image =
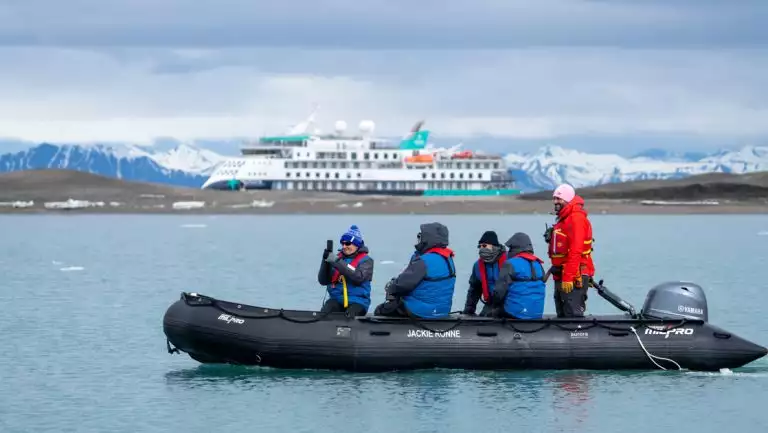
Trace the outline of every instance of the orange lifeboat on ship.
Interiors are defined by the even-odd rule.
[[[433,155],[429,154],[420,154],[418,155],[410,156],[405,158],[405,162],[408,164],[431,164],[435,161]]]

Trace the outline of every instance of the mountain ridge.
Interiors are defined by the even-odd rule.
[[[561,183],[568,183],[578,188],[640,180],[678,179],[705,173],[745,173],[768,170],[768,147],[750,145],[732,149],[723,149],[710,153],[697,152],[675,153],[654,147],[629,157],[608,153],[589,153],[550,144],[529,153],[507,153],[504,158],[520,189],[525,193],[552,189]],[[42,143],[22,151],[0,155],[0,172],[11,172],[20,170],[53,168],[70,169],[132,181],[140,181],[187,187],[199,188],[220,162],[237,156],[222,155],[199,146],[183,143],[157,148],[150,145],[112,144],[63,144]]]

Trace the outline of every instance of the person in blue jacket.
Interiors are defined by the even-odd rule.
[[[407,267],[386,285],[387,301],[377,306],[373,315],[425,318],[440,318],[449,316],[451,309],[456,277],[453,251],[449,247],[449,232],[446,226],[436,223],[421,224],[414,252]]]
[[[527,234],[517,232],[505,244],[508,248],[508,257],[499,274],[492,297],[494,307],[493,312],[496,317],[505,317],[515,319],[538,319],[543,317],[546,289],[546,285],[543,279],[545,273],[542,260],[535,256],[531,240]]]
[[[325,286],[330,297],[323,305],[321,312],[345,312],[349,316],[362,316],[366,315],[371,303],[371,285],[374,267],[374,260],[368,255],[369,251],[357,226],[353,225],[340,237],[341,251],[337,254],[332,254],[332,251],[325,249],[318,275],[318,284]]]

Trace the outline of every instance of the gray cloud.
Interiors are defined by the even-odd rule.
[[[768,3],[762,0],[724,1],[661,0],[643,1],[613,0],[474,0],[470,1],[412,0],[283,0],[276,2],[241,0],[114,0],[107,2],[96,0],[10,0],[0,7],[0,44],[8,46],[33,45],[58,46],[94,46],[257,47],[299,47],[377,49],[494,49],[551,46],[600,46],[673,48],[758,47],[768,44]]]
[[[346,119],[353,128],[361,118],[376,119],[380,134],[402,134],[415,120],[424,118],[437,139],[444,141],[489,136],[531,141],[562,140],[568,137],[649,137],[649,145],[658,145],[657,137],[704,137],[709,144],[715,136],[727,140],[768,137],[768,79],[763,72],[768,68],[768,49],[714,50],[635,50],[584,48],[454,51],[223,49],[62,49],[56,48],[0,48],[4,66],[0,71],[0,129],[5,136],[39,140],[149,140],[162,135],[189,138],[247,136],[279,132],[306,116],[313,103],[320,103],[320,127],[328,130],[336,119]]]
[[[728,1],[698,0],[479,0],[462,2],[430,0],[351,0],[255,2],[250,0],[119,0],[105,1],[5,0],[0,6],[0,130],[4,136],[38,140],[145,140],[162,135],[183,138],[243,136],[277,132],[304,117],[313,103],[319,103],[323,129],[341,117],[354,126],[362,117],[375,119],[382,134],[402,134],[416,119],[425,118],[437,139],[447,140],[491,137],[530,142],[575,140],[579,143],[606,142],[615,137],[642,137],[650,143],[714,143],[723,140],[749,140],[768,136],[768,34],[768,2],[761,0]]]

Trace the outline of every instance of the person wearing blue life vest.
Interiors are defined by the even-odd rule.
[[[369,251],[357,226],[353,225],[340,238],[342,247],[338,255],[327,249],[324,250],[323,258],[318,275],[318,284],[325,286],[330,297],[323,305],[321,312],[325,313],[334,312],[344,312],[349,316],[362,316],[366,315],[371,303],[371,285],[374,267],[374,260],[368,255]]]
[[[546,291],[546,285],[544,281],[544,274],[543,261],[535,256],[531,240],[527,234],[517,232],[505,243],[508,248],[507,259],[501,270],[495,285],[492,301],[494,306],[493,313],[495,317],[504,317],[514,319],[539,319],[543,317]]]
[[[500,244],[496,231],[486,231],[482,235],[478,242],[478,254],[479,258],[475,262],[472,269],[469,280],[469,286],[466,297],[465,305],[462,314],[469,315],[475,315],[477,304],[482,300],[484,305],[479,315],[485,317],[491,316],[493,307],[491,296],[501,268],[506,261],[507,257],[505,245]]]
[[[440,318],[448,316],[451,309],[456,277],[453,251],[449,247],[449,232],[447,226],[434,222],[420,225],[420,232],[417,236],[418,243],[414,246],[416,251],[412,255],[408,265],[400,274],[386,285],[387,300],[375,308],[374,315],[383,316],[426,318]]]

